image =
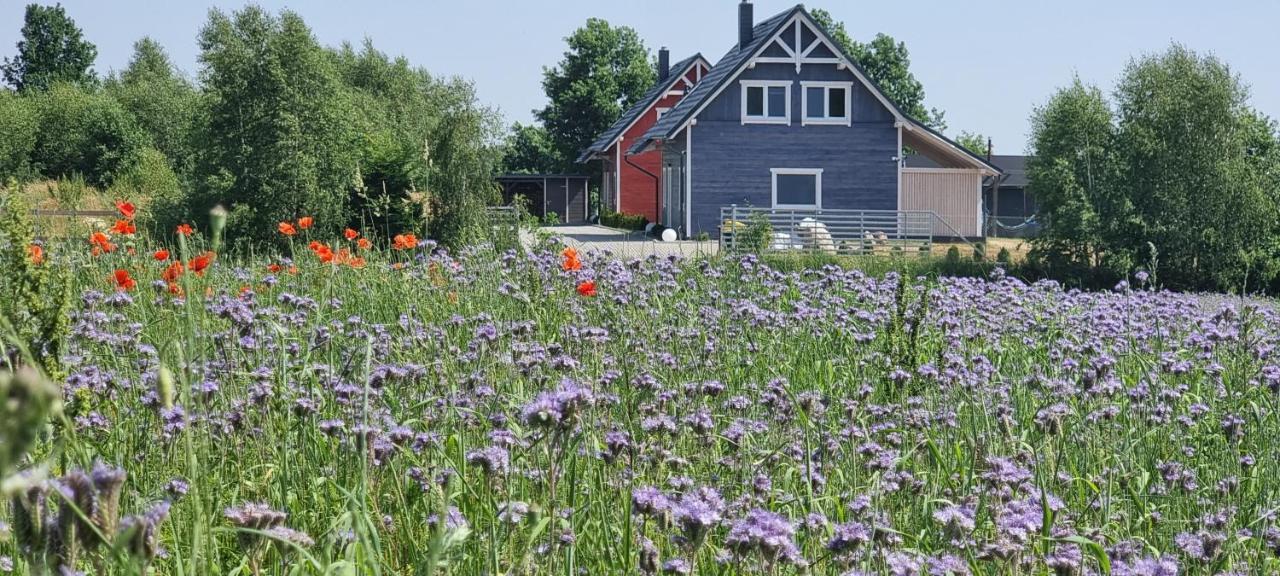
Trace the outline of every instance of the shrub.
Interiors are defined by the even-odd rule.
[[[560,221],[557,213],[553,211],[549,211],[544,214],[542,221],[542,225],[554,225],[559,224]]]
[[[147,139],[122,106],[113,98],[103,93],[93,93],[77,86],[60,84],[45,93],[35,97],[40,113],[40,125],[31,163],[43,174],[52,178],[79,172],[91,185],[108,186],[116,174],[130,164]]]
[[[0,176],[0,181],[11,177],[21,180],[25,180],[33,176],[31,162],[32,155],[35,149],[40,119],[39,113],[32,99],[20,97],[15,94],[7,92],[0,92],[0,136]]]
[[[141,211],[139,224],[156,238],[165,238],[178,224],[189,220],[181,182],[165,155],[153,148],[148,147],[141,151],[134,162],[117,177],[108,192],[112,199],[146,200],[146,210]]]
[[[986,251],[985,243],[978,243],[973,245],[972,258],[974,262],[981,262],[985,261],[986,256],[985,249]]]
[[[601,224],[609,227],[627,230],[643,230],[648,223],[647,217],[641,215],[632,215],[619,212],[607,212],[601,218]]]
[[[751,253],[759,254],[763,253],[768,249],[773,237],[772,225],[765,214],[761,212],[756,212],[749,219],[746,226],[734,232],[736,239],[734,243],[739,250]]]
[[[1011,254],[1007,247],[1002,247],[999,251],[996,258],[997,262],[1004,264],[1010,264],[1012,261]]]
[[[960,261],[960,253],[958,247],[954,245],[950,246],[945,255],[945,262],[949,265],[958,265]]]

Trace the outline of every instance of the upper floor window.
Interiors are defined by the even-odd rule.
[[[807,81],[802,83],[802,107],[804,111],[802,124],[832,124],[849,126],[851,122],[851,102],[852,82],[817,82]]]
[[[791,81],[742,80],[742,123],[781,124],[790,124],[791,120]]]

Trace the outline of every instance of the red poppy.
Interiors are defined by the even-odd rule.
[[[44,251],[41,245],[32,244],[27,246],[27,254],[30,262],[35,265],[39,265],[43,263],[45,259]]]
[[[184,264],[180,262],[173,262],[162,271],[161,278],[168,283],[173,284],[184,272]]]
[[[190,236],[194,232],[193,227],[186,223],[182,223],[176,227],[176,233],[185,236]]]
[[[216,256],[214,252],[208,251],[193,258],[187,265],[188,270],[189,270],[197,275],[203,275],[204,271],[212,262]]]
[[[291,223],[287,222],[280,222],[278,225],[278,231],[282,234],[286,236],[291,236],[296,235],[297,231]]]
[[[136,231],[136,227],[130,220],[117,220],[109,230],[111,232],[115,234],[126,235],[133,235]]]
[[[359,232],[351,228],[346,228],[343,233],[344,237],[348,240],[353,240],[359,237]]]
[[[283,268],[279,264],[275,263],[267,265],[267,270],[271,273],[277,273]]]
[[[360,238],[356,243],[357,247],[363,250],[367,250],[371,248],[371,241],[366,238]]]
[[[134,219],[136,212],[135,206],[129,201],[125,200],[126,201],[116,201],[115,205],[120,213],[125,219],[132,220]]]
[[[115,285],[117,290],[127,291],[136,288],[136,282],[130,275],[127,269],[116,269],[112,276],[112,281]]]
[[[167,283],[167,289],[170,294],[177,296],[180,296],[184,293],[180,285],[173,282]]]
[[[593,297],[597,295],[596,286],[595,282],[591,280],[587,280],[578,284],[576,288],[579,295],[586,297]]]
[[[168,260],[170,256],[169,250],[164,249],[157,249],[153,254],[153,258],[157,261],[163,262]]]
[[[567,247],[562,250],[561,254],[563,258],[562,267],[564,271],[577,271],[581,269],[581,264],[577,250],[572,247]]]
[[[411,233],[395,235],[393,241],[393,248],[397,250],[407,250],[414,249],[417,244],[417,239],[415,235]]]
[[[89,242],[92,246],[92,252],[95,256],[101,253],[109,253],[115,250],[115,245],[110,241],[110,237],[104,233],[99,231],[91,234]]]
[[[312,227],[314,221],[312,217],[308,216],[304,216],[299,218],[297,222],[298,228],[304,230],[308,229]]]

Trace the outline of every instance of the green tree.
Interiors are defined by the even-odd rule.
[[[894,103],[908,115],[937,130],[945,130],[944,112],[934,108],[926,108],[924,104],[925,93],[922,85],[910,71],[909,51],[903,43],[884,33],[877,34],[869,43],[858,42],[849,35],[843,23],[835,20],[830,13],[822,9],[810,11],[815,21],[824,28],[841,49],[853,59],[882,91],[888,99]]]
[[[403,57],[393,59],[375,49],[368,39],[359,52],[347,44],[332,52],[340,75],[356,105],[361,143],[359,157],[362,185],[352,201],[358,217],[392,233],[408,229],[425,229],[435,238],[454,246],[476,238],[483,224],[483,207],[490,203],[497,158],[500,123],[498,113],[480,104],[471,83],[463,80],[434,78],[424,69],[412,67]]]
[[[1107,224],[1124,219],[1124,204],[1114,192],[1113,163],[1110,150],[1114,139],[1113,116],[1100,90],[1084,84],[1077,78],[1071,86],[1061,89],[1051,97],[1047,104],[1035,110],[1032,117],[1032,155],[1028,161],[1029,191],[1036,197],[1042,229],[1033,241],[1037,254],[1055,266],[1091,266],[1098,263],[1108,244]]]
[[[137,152],[146,144],[146,136],[119,102],[105,93],[66,83],[57,83],[43,93],[25,96],[36,102],[40,112],[40,124],[31,160],[35,168],[46,177],[54,178],[80,174],[90,183],[101,186],[109,185],[115,175],[135,160]]]
[[[534,113],[544,126],[555,155],[544,164],[568,170],[579,153],[606,129],[654,83],[656,74],[648,58],[648,52],[638,33],[629,27],[613,27],[603,19],[591,18],[566,39],[568,48],[558,66],[544,69],[543,88],[550,103]]]
[[[983,157],[987,155],[989,148],[988,144],[989,138],[979,133],[975,133],[967,131],[962,131],[956,138],[956,142],[966,149],[973,153]]]
[[[0,91],[0,134],[4,135],[0,139],[0,182],[6,181],[10,178],[25,180],[33,175],[31,163],[37,140],[40,121],[39,111],[34,100],[30,98],[21,97],[9,91]]]
[[[541,125],[515,123],[508,135],[505,144],[505,154],[503,160],[504,171],[510,173],[546,173],[555,171],[559,166],[549,162],[557,156],[546,130]]]
[[[134,43],[134,55],[124,71],[106,80],[106,91],[124,107],[142,130],[147,133],[152,145],[166,156],[172,164],[183,172],[189,171],[193,160],[191,137],[198,106],[198,94],[193,86],[176,72],[168,56],[160,45],[150,38],[144,38]]]
[[[1160,279],[1176,286],[1230,288],[1245,285],[1247,271],[1272,276],[1276,269],[1278,228],[1277,197],[1278,192],[1274,125],[1249,109],[1247,88],[1226,64],[1211,56],[1201,56],[1177,44],[1162,54],[1143,57],[1130,62],[1114,93],[1119,118],[1116,151],[1133,218],[1117,248],[1138,255],[1154,244],[1160,255]]]
[[[21,39],[17,44],[17,55],[12,59],[6,58],[1,68],[5,81],[20,91],[46,89],[59,81],[85,85],[93,83],[95,77],[92,66],[97,54],[96,46],[84,39],[81,31],[60,5],[50,7],[31,4],[26,7]]]
[[[201,182],[190,209],[195,214],[204,214],[217,203],[229,208],[228,231],[232,238],[276,239],[275,223],[305,215],[313,216],[320,228],[334,228],[348,222],[348,194],[358,186],[356,150],[359,144],[350,101],[328,53],[320,47],[300,16],[287,10],[276,17],[253,5],[231,15],[213,9],[199,39],[205,105],[198,170]]]

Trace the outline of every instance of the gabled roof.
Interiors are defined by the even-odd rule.
[[[681,80],[699,61],[709,70],[710,64],[699,52],[670,66],[668,78],[664,81],[660,81],[648,90],[632,107],[627,110],[586,149],[581,154],[576,163],[584,163],[594,155],[605,152],[645,113]]]
[[[716,63],[697,85],[641,137],[628,152],[633,154],[643,151],[652,141],[670,138],[700,109],[702,104],[719,91],[720,87],[731,81],[736,74],[758,50],[764,46],[791,18],[796,12],[803,11],[802,5],[798,5],[753,26],[753,41],[744,48],[736,45]]]
[[[655,141],[670,139],[686,126],[721,89],[739,75],[740,71],[797,15],[802,16],[817,35],[829,45],[873,95],[887,106],[901,124],[913,132],[918,128],[925,137],[936,142],[939,146],[982,166],[995,173],[999,173],[1000,169],[979,156],[970,152],[922,122],[909,116],[883,94],[883,90],[870,78],[853,57],[831,38],[828,32],[812,18],[801,3],[761,22],[753,27],[753,40],[745,48],[735,45],[687,95],[635,143],[628,151],[632,154],[642,152]]]

